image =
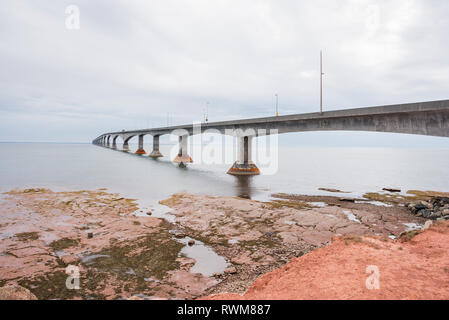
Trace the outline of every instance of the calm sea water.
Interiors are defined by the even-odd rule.
[[[369,191],[378,191],[384,187],[397,187],[403,190],[415,189],[426,190],[449,191],[449,149],[348,148],[280,148],[278,155],[278,169],[274,175],[262,175],[243,179],[225,174],[232,164],[193,164],[184,169],[176,166],[170,161],[170,151],[173,146],[162,145],[161,150],[165,157],[154,161],[146,156],[138,156],[131,153],[137,148],[132,144],[130,153],[119,152],[89,144],[4,143],[0,143],[0,191],[6,191],[13,188],[36,187],[45,187],[57,190],[65,190],[107,188],[111,191],[148,202],[155,202],[168,197],[173,193],[182,191],[214,195],[243,196],[258,199],[264,199],[277,192],[307,194],[329,194],[318,190],[319,187],[337,188],[351,193],[357,196]],[[151,146],[144,146],[147,151],[151,151]],[[190,154],[195,161],[195,154]]]

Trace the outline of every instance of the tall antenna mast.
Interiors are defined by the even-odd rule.
[[[322,61],[322,52],[320,49],[320,113],[322,113],[322,104],[323,100],[322,95],[322,80],[324,73],[323,74]]]

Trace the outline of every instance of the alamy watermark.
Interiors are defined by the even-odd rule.
[[[120,137],[123,141],[123,151],[129,151],[129,141],[135,137],[139,138],[138,154],[144,154],[144,135],[154,136],[153,152],[159,156],[163,156],[159,151],[159,136],[169,135],[172,147],[168,156],[172,159],[186,159],[194,165],[200,164],[211,165],[230,165],[237,164],[239,168],[252,167],[257,167],[263,175],[277,174],[279,166],[279,148],[278,139],[279,133],[277,129],[253,128],[238,129],[218,127],[212,128],[204,128],[201,123],[193,123],[192,126],[182,126],[178,129],[166,132],[164,128],[158,129],[138,130],[141,132],[126,132],[107,134],[97,139],[95,143],[103,144],[109,147],[112,142],[112,148],[117,148],[116,138]],[[183,161],[174,161],[178,163]]]
[[[366,273],[369,274],[365,282],[366,288],[369,290],[379,290],[380,288],[380,274],[378,266],[372,265],[368,265],[366,268]]]
[[[68,265],[65,271],[68,276],[66,279],[66,288],[70,290],[76,290],[80,289],[80,274],[79,267],[72,265]]]
[[[188,149],[182,151],[192,156],[194,164],[217,165],[223,164],[231,166],[236,162],[241,163],[251,163],[256,165],[264,175],[272,175],[277,173],[279,166],[279,156],[278,133],[278,129],[225,129],[221,130],[215,129],[203,129],[200,123],[194,123],[191,131],[184,129],[178,129],[171,132],[170,139],[173,142],[179,142],[179,136],[184,136],[189,137],[189,142],[184,146]],[[180,151],[180,144],[175,144],[170,151],[170,159],[176,158]]]

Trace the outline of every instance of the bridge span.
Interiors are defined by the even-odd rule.
[[[369,107],[290,115],[248,119],[203,123],[199,126],[194,124],[135,130],[105,133],[94,139],[93,144],[117,149],[117,138],[121,137],[123,141],[122,151],[129,151],[128,143],[132,137],[138,136],[139,146],[136,154],[147,154],[143,148],[144,136],[150,134],[153,138],[153,149],[149,156],[153,158],[162,157],[159,147],[159,136],[166,134],[179,135],[179,153],[173,161],[182,164],[192,162],[191,158],[187,153],[187,140],[189,136],[202,133],[213,128],[216,132],[237,137],[238,145],[237,159],[233,166],[229,169],[228,174],[237,175],[256,175],[260,173],[256,165],[251,159],[252,138],[256,136],[294,132],[319,131],[360,131],[383,132],[449,137],[449,100],[433,101]]]

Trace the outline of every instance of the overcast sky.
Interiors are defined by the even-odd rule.
[[[171,125],[201,120],[208,100],[210,121],[274,115],[275,93],[279,93],[280,114],[316,111],[319,107],[319,50],[324,50],[324,109],[335,109],[443,99],[449,98],[449,0],[389,0],[281,1],[255,0],[251,1],[187,0],[116,1],[96,0],[48,1],[40,0],[2,0],[0,6],[0,141],[90,141],[103,132],[166,125],[169,112]],[[66,7],[72,3],[80,9],[80,29],[71,30],[66,28]],[[448,139],[423,137],[394,137],[395,144],[404,141],[449,146]],[[294,139],[313,137],[318,144],[341,138],[345,135],[313,134],[293,134]],[[382,141],[390,141],[390,135],[353,133],[349,135],[355,142],[362,137]]]

